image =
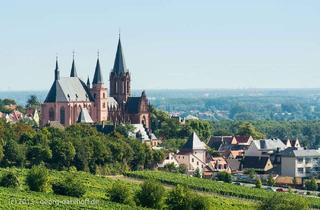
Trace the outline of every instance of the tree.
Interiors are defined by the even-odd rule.
[[[186,174],[187,172],[187,165],[183,164],[180,164],[177,169],[177,172],[182,174]]]
[[[192,209],[197,210],[208,210],[210,206],[207,198],[206,198],[202,196],[197,195],[193,195],[191,198],[192,202]]]
[[[232,182],[232,178],[231,174],[230,174],[226,172],[222,171],[223,172],[219,172],[217,175],[217,179],[220,181],[227,182],[225,183],[230,183]]]
[[[200,172],[200,169],[198,168],[197,167],[193,174],[194,178],[195,177],[201,178],[202,176]]]
[[[255,139],[261,139],[265,137],[265,135],[261,132],[256,129],[252,124],[248,122],[243,122],[245,123],[241,123],[238,128],[237,135],[247,136],[251,136]]]
[[[37,96],[35,95],[30,95],[30,96],[27,101],[26,108],[39,108],[40,104],[41,104]]]
[[[317,182],[316,182],[315,178],[311,178],[310,180],[306,180],[305,183],[305,188],[308,190],[316,191],[318,188]]]
[[[301,196],[297,196],[293,197],[290,196],[277,193],[272,196],[264,200],[261,204],[259,208],[259,210],[302,210],[307,210],[309,209],[307,201]]]
[[[118,180],[118,181],[115,182],[110,189],[107,194],[112,202],[114,202],[131,205],[131,206],[135,205],[133,198],[133,195],[130,187],[126,184]]]
[[[14,173],[10,172],[7,172],[6,174],[1,177],[0,182],[0,186],[5,187],[15,188],[19,186],[19,181],[17,177]]]
[[[40,192],[44,192],[47,190],[49,183],[49,173],[47,169],[47,168],[42,165],[38,166],[33,166],[31,170],[29,172],[26,178],[27,185],[28,185],[30,190]]]
[[[39,164],[43,162],[49,162],[52,157],[52,152],[48,146],[37,145],[35,146],[30,146],[27,151],[27,158],[30,162],[32,165]]]
[[[137,198],[141,206],[151,208],[162,209],[163,207],[163,202],[165,191],[164,187],[159,183],[153,180],[147,180],[142,184],[141,189],[137,194]]]
[[[255,184],[256,188],[262,188],[262,184],[261,180],[257,175]]]
[[[164,165],[164,170],[165,170],[169,172],[175,172],[176,170],[176,168],[175,163],[167,163],[169,164]]]
[[[54,140],[51,145],[52,155],[52,164],[56,167],[61,168],[68,167],[72,164],[71,163],[75,156],[75,149],[70,141],[66,140],[62,140],[60,139],[58,140]]]
[[[52,186],[52,190],[53,190],[55,194],[63,195],[75,197],[81,197],[85,194],[86,190],[85,187],[79,179],[75,179],[74,177],[70,176],[68,176],[65,180],[58,182],[54,183]]]
[[[267,181],[267,185],[270,186],[274,186],[275,185],[275,181],[272,176],[271,173],[268,177]]]
[[[5,165],[6,165],[13,166],[11,165],[21,166],[24,164],[25,158],[25,147],[24,145],[20,145],[15,141],[11,139],[10,139],[5,143],[4,150],[4,158],[3,158]]]
[[[192,200],[190,199],[191,195],[191,193],[189,189],[181,185],[177,185],[172,191],[170,191],[166,201],[167,204],[169,209],[174,210],[191,210],[192,208]]]

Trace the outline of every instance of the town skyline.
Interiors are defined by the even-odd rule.
[[[124,53],[128,69],[134,75],[132,89],[225,89],[270,88],[319,88],[320,66],[318,59],[320,55],[320,30],[315,26],[320,19],[319,11],[320,3],[312,1],[307,4],[296,2],[291,3],[272,1],[263,4],[248,0],[241,3],[234,1],[230,4],[216,1],[206,1],[202,4],[191,2],[157,1],[152,3],[144,1],[132,2],[128,1],[112,2],[96,1],[92,3],[75,1],[48,3],[32,1],[28,3],[13,1],[3,3],[0,21],[3,31],[1,41],[0,58],[1,70],[0,91],[25,90],[47,90],[52,80],[56,54],[58,54],[61,76],[68,76],[71,68],[73,54],[75,50],[75,61],[79,76],[85,81],[88,75],[92,81],[98,49],[100,53],[100,59],[103,76],[106,84],[114,62],[119,30],[120,29]]]

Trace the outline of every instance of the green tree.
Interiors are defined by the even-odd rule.
[[[60,168],[69,167],[75,156],[75,149],[70,141],[66,140],[62,140],[60,139],[58,140],[54,140],[51,145],[52,155],[52,163],[55,167]]]
[[[44,192],[47,190],[49,183],[49,173],[47,169],[47,168],[42,165],[38,165],[40,166],[33,166],[32,168],[27,175],[26,180],[27,185],[28,185],[30,190],[40,192]]]
[[[186,174],[187,172],[187,166],[184,164],[180,164],[177,169],[177,172],[182,174]]]
[[[43,162],[49,162],[52,157],[52,152],[48,146],[38,145],[34,146],[30,146],[27,151],[27,158],[30,162],[32,165],[37,164],[39,164]]]
[[[310,180],[306,180],[305,183],[305,188],[308,190],[316,191],[318,188],[318,186],[315,178],[311,178]]]
[[[5,143],[4,150],[4,158],[3,158],[5,165],[12,166],[12,165],[21,166],[24,164],[25,158],[25,147],[24,145],[20,145],[15,141],[11,139],[10,139]]]
[[[232,178],[231,174],[230,174],[226,172],[222,171],[223,172],[219,172],[217,175],[217,179],[220,181],[227,182],[225,183],[230,183],[232,182]]]
[[[191,210],[192,208],[192,206],[191,193],[189,189],[181,185],[177,185],[176,188],[169,192],[166,202],[168,206],[169,209],[174,210]]]
[[[30,95],[30,96],[27,101],[26,108],[39,108],[41,103],[40,102],[40,101],[36,95]]]
[[[262,184],[261,180],[257,175],[255,184],[256,188],[262,188]]]
[[[274,186],[275,185],[275,181],[272,176],[271,173],[268,177],[267,181],[267,185],[270,186]]]
[[[201,178],[202,176],[202,175],[199,168],[196,168],[196,169],[193,174],[194,178],[195,177]]]
[[[131,188],[126,184],[125,183],[120,181],[116,181],[112,186],[108,192],[107,194],[112,202],[127,204],[132,206],[135,205]]]
[[[308,204],[306,200],[301,196],[297,196],[293,197],[290,196],[277,193],[272,196],[264,200],[261,204],[259,208],[259,210],[309,210]]]
[[[85,194],[86,190],[84,185],[83,184],[79,179],[69,175],[69,176],[66,177],[65,180],[57,182],[52,185],[52,190],[53,190],[55,194],[64,195],[75,197],[81,197]]]
[[[0,186],[4,187],[8,187],[15,188],[19,186],[19,181],[16,175],[12,172],[8,172],[2,176],[0,180]]]
[[[177,169],[174,163],[169,163],[165,165],[164,166],[164,170],[168,171],[169,172],[175,172]]]
[[[252,124],[248,122],[243,122],[245,123],[241,123],[238,128],[237,135],[247,136],[251,136],[255,139],[261,139],[265,137],[265,135],[261,132],[256,129]]]
[[[159,183],[153,180],[147,180],[142,184],[141,189],[137,194],[137,198],[141,206],[151,208],[162,209],[163,207],[163,201],[165,193],[165,190],[163,186]]]

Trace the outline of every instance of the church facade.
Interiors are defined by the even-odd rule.
[[[58,122],[64,126],[68,126],[78,122],[90,122],[99,123],[107,121],[111,122],[115,124],[119,123],[142,124],[148,129],[150,128],[150,113],[148,100],[144,90],[139,97],[131,97],[131,75],[126,66],[120,38],[119,38],[114,65],[110,73],[109,80],[110,84],[109,88],[109,92],[103,80],[99,57],[97,59],[93,80],[91,85],[89,78],[86,83],[78,77],[76,69],[75,60],[73,59],[70,75],[69,77],[60,77],[60,72],[58,64],[58,60],[56,60],[56,65],[54,73],[54,81],[50,89],[44,102],[41,106],[41,125],[44,126],[52,122]]]

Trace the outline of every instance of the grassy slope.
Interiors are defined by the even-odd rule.
[[[66,196],[61,196],[53,194],[51,190],[46,193],[30,192],[25,184],[25,177],[28,171],[27,169],[10,169],[8,170],[14,171],[18,175],[21,185],[18,190],[5,188],[0,187],[0,204],[1,208],[10,209],[49,209],[47,208],[56,209],[135,209],[128,206],[110,202],[106,196],[107,189],[110,188],[115,180],[103,177],[96,176],[83,172],[77,172],[72,175],[78,176],[84,183],[87,188],[87,192],[81,200],[84,201],[87,199],[98,201],[98,204],[91,205],[85,204],[62,204],[64,203],[56,204],[51,201],[60,202],[75,201],[79,199]],[[221,196],[211,195],[207,196],[211,205],[212,210],[252,210],[256,209],[256,203],[234,198],[226,198]],[[50,171],[50,175],[51,181],[59,180],[72,172],[60,171]],[[139,189],[139,184],[126,180],[120,180],[128,183],[129,186],[135,191]],[[0,176],[8,169],[0,169]],[[49,201],[49,204],[43,204],[42,201]]]

